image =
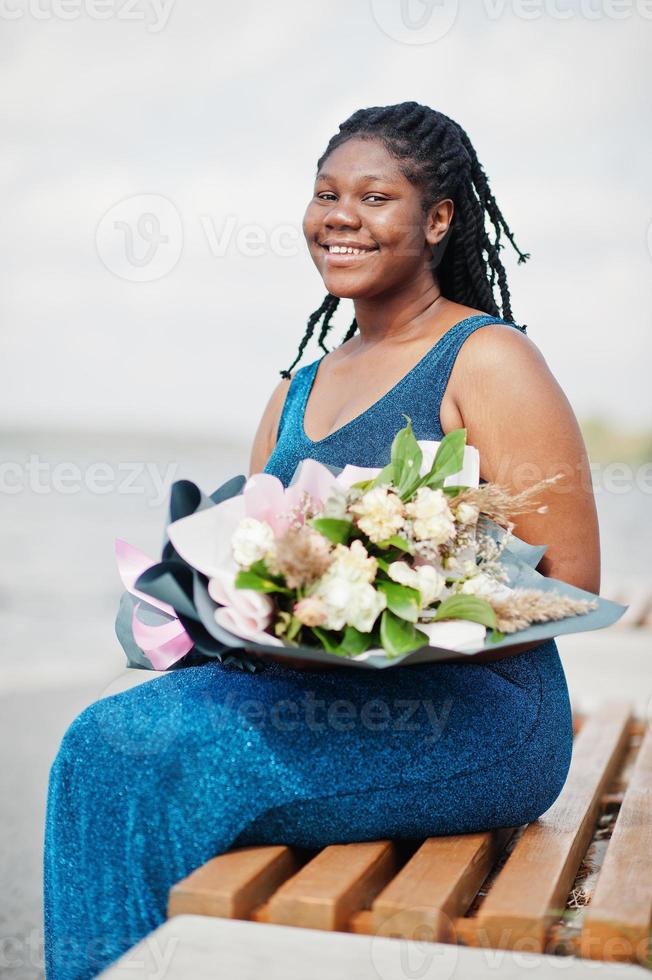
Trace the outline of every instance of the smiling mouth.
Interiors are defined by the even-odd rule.
[[[320,243],[321,247],[331,254],[360,254],[378,250],[376,246],[370,247],[362,247],[339,245],[332,245]]]
[[[318,243],[325,253],[329,264],[347,265],[379,252],[378,246],[368,247],[362,247],[338,245],[331,245]]]

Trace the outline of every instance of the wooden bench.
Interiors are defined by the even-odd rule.
[[[574,716],[575,737],[571,767],[564,789],[552,807],[536,821],[524,827],[414,841],[385,840],[329,846],[315,853],[280,845],[234,849],[213,859],[170,889],[168,917],[190,914],[251,921],[264,930],[268,924],[505,950],[551,954],[650,966],[650,931],[652,915],[652,729],[632,716],[629,703],[607,702],[588,717]]]

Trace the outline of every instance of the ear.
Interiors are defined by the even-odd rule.
[[[444,238],[450,227],[454,212],[454,204],[452,200],[448,199],[444,199],[431,207],[426,217],[426,240],[432,246],[436,245]]]

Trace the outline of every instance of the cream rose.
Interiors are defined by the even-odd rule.
[[[391,578],[398,583],[416,589],[421,593],[422,607],[427,607],[443,595],[445,588],[445,578],[437,568],[428,564],[421,564],[412,569],[405,561],[398,561],[390,564],[388,568],[388,573]]]
[[[245,568],[257,561],[274,554],[275,546],[275,537],[271,526],[265,522],[251,517],[246,517],[239,522],[232,537],[232,544],[233,556],[237,564]]]
[[[442,490],[428,487],[419,487],[414,500],[406,505],[406,511],[413,520],[413,526],[415,537],[420,540],[427,540],[436,545],[443,544],[453,537],[455,533],[455,525],[452,513],[446,496]]]
[[[350,510],[357,518],[357,523],[360,529],[374,542],[385,541],[404,527],[405,516],[404,505],[399,496],[383,487],[379,486],[365,493],[360,500],[350,505]]]

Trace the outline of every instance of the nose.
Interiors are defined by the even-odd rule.
[[[350,228],[359,228],[361,224],[360,218],[354,205],[345,201],[344,198],[340,198],[326,214],[324,220],[325,227],[329,229]]]

